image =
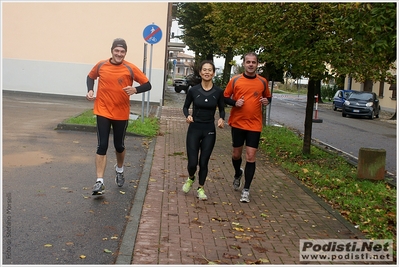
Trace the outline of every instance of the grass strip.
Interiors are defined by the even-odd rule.
[[[357,167],[350,164],[344,158],[322,150],[312,145],[310,155],[303,155],[302,151],[303,145],[303,139],[294,132],[285,127],[269,126],[265,126],[262,133],[260,147],[265,153],[271,161],[276,163],[286,170],[299,180],[330,205],[334,209],[340,211],[341,215],[363,232],[367,238],[374,239],[392,239],[395,247],[396,245],[396,221],[397,193],[396,188],[383,181],[374,181],[357,178]],[[394,249],[396,253],[396,247]]]
[[[148,137],[153,137],[157,135],[159,130],[159,119],[155,117],[145,117],[143,121],[140,119],[133,120],[129,120],[128,129],[127,127],[127,132],[136,134]],[[73,124],[93,126],[96,126],[96,117],[93,113],[93,109],[90,109],[75,117],[72,117],[64,121],[64,123]]]

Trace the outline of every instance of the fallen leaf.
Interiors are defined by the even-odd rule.
[[[111,253],[113,252],[108,249],[104,249],[104,252],[107,253]]]
[[[81,259],[85,259],[87,257],[85,255],[81,255],[79,256]]]
[[[123,191],[119,191],[119,193],[124,195],[126,193]]]
[[[228,253],[224,253],[223,256],[223,258],[230,259],[237,259],[240,257],[237,255],[233,255]]]
[[[75,244],[72,242],[66,242],[66,245],[69,246],[73,246]]]
[[[309,171],[305,168],[302,169],[304,173],[308,173]]]
[[[52,247],[54,245],[50,244],[45,244],[44,247]]]

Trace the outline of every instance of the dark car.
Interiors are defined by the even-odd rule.
[[[333,104],[332,102],[333,108],[334,112],[335,111],[338,109],[342,109],[343,105],[345,101],[353,91],[354,90],[343,90],[341,89],[336,92],[333,98]]]
[[[197,76],[193,75],[195,74],[190,74],[185,77],[181,79],[176,79],[174,80],[175,92],[179,93],[183,90],[187,93],[190,87],[200,83],[201,81],[201,77]]]
[[[378,118],[380,113],[380,108],[379,101],[377,95],[373,92],[366,92],[362,91],[362,92],[355,91],[351,93],[351,94],[344,103],[342,110],[342,116],[345,117],[348,115],[353,116],[366,116],[370,119],[373,119],[374,117]]]
[[[189,86],[187,82],[186,78],[178,78],[180,79],[175,79],[173,84],[174,86],[175,92],[179,93],[183,90],[185,91],[187,90]]]

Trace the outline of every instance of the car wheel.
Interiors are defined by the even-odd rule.
[[[371,115],[369,117],[370,120],[373,120],[374,116],[374,111],[371,111]]]
[[[337,109],[337,108],[334,102],[333,103],[333,110],[336,111]]]

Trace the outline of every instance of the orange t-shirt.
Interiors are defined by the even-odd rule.
[[[128,120],[130,111],[130,97],[123,89],[124,87],[133,85],[133,80],[141,84],[148,82],[148,79],[142,71],[133,64],[124,60],[122,64],[116,65],[111,63],[109,59],[107,60],[98,62],[87,75],[94,80],[99,78],[93,113],[100,116],[115,120]]]
[[[241,74],[239,78],[235,77],[232,78],[227,85],[224,91],[224,97],[230,97],[236,101],[243,97],[244,99],[244,105],[240,107],[232,107],[229,118],[228,124],[233,127],[245,130],[261,132],[263,127],[262,120],[262,104],[260,101],[260,97],[272,97],[268,85],[268,81],[264,77],[257,75],[253,78],[248,78]],[[234,88],[233,87],[233,82],[235,79]]]

